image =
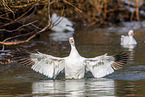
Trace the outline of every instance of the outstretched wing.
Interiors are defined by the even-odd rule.
[[[63,70],[65,65],[65,61],[64,58],[52,57],[54,56],[44,54],[42,53],[32,53],[30,56],[30,57],[35,64],[34,64],[31,68],[36,71],[49,77],[50,78],[55,78],[60,72],[61,71]]]
[[[107,54],[93,58],[86,58],[85,62],[84,60],[84,65],[86,65],[86,66],[91,72],[95,78],[98,78],[103,77],[110,74],[114,72],[114,70],[115,70],[119,69],[123,67],[123,64],[125,64],[127,60],[127,55],[122,53],[119,54],[114,56],[107,56]]]
[[[34,53],[22,52],[20,56],[20,53],[19,55],[17,54],[18,57],[15,57],[15,60],[19,63],[26,65],[30,65],[32,66],[31,68],[37,72],[38,72],[47,76],[50,78],[55,78],[60,72],[61,71],[65,68],[64,67],[65,62],[64,58],[55,57],[50,55],[48,55],[38,52],[39,53]]]

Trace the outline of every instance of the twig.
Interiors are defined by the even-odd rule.
[[[3,26],[6,26],[11,24],[17,21],[25,15],[31,10],[32,10],[32,8],[36,5],[34,4],[31,8],[19,17],[13,21],[9,23],[4,24]]]
[[[38,21],[36,20],[32,22],[21,26],[16,29],[12,30],[0,29],[0,31],[2,31],[13,32],[18,30],[23,27],[31,25],[36,22]],[[33,26],[34,26],[34,25],[33,24]]]
[[[35,32],[33,31],[34,32],[24,34],[13,36],[15,37],[11,37],[7,38],[4,40],[2,41],[4,42],[8,40],[13,39],[18,37],[30,35],[31,34]]]
[[[39,31],[35,34],[28,38],[26,41],[27,43],[30,39],[34,38],[37,34],[39,34],[44,31],[48,28],[50,28],[50,24],[49,23],[46,27]]]
[[[47,26],[33,35],[28,38],[27,40],[15,42],[7,42],[3,41],[2,43],[0,40],[0,44],[7,45],[14,45],[21,44],[27,42],[33,38],[38,34],[39,34],[44,31],[48,28],[50,28],[51,25],[49,23]],[[11,37],[11,38],[15,38],[16,36],[15,37]],[[17,37],[18,37],[18,36],[17,35]]]
[[[69,2],[65,0],[63,0],[64,2],[70,5],[76,9],[80,12],[83,13],[82,10],[79,9]]]
[[[107,9],[107,2],[108,1],[104,0],[105,5],[104,6],[104,19],[106,19]]]
[[[51,20],[50,22],[51,26],[51,28],[57,25],[62,21],[64,17],[62,19],[60,16],[53,24]],[[64,12],[64,7],[61,13],[61,17],[62,15]],[[61,18],[61,20],[59,19]]]
[[[31,2],[33,3],[30,3],[18,6],[9,6],[12,8],[21,8],[30,6],[34,4],[36,2]]]
[[[13,16],[14,19],[15,17],[14,11],[12,11],[6,3],[5,0],[3,0],[3,7],[4,5],[5,9],[8,9],[8,11],[12,12]]]
[[[136,0],[136,6],[137,4],[136,9],[136,17],[138,21],[140,21],[139,14],[139,0]]]
[[[3,44],[3,47],[1,51],[4,51],[5,48]]]
[[[36,6],[34,6],[34,11],[29,15],[23,18],[18,20],[18,22],[24,20],[25,20],[34,14],[36,10]],[[27,14],[27,13],[26,12],[26,14]]]

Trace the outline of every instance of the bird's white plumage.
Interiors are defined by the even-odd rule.
[[[66,63],[65,66],[65,77],[71,79],[69,78],[79,79],[84,78],[85,70],[85,66],[83,65],[84,59],[84,58],[80,56],[76,48],[75,49],[74,40],[73,38],[70,38],[71,50],[70,55],[66,58],[65,63]]]
[[[133,33],[134,35],[133,30],[129,30],[128,35],[129,36],[126,36],[122,35],[121,38],[121,45],[133,45],[138,43],[136,41],[133,37]]]
[[[64,17],[60,17],[56,15],[58,14],[54,13],[53,12],[51,19],[52,23],[57,24],[50,29],[57,32],[62,32],[66,30],[70,31],[74,31],[74,27],[73,29],[72,25],[73,27],[73,23],[66,18]]]
[[[74,33],[75,32],[66,32],[68,33],[64,32],[58,32],[60,33],[52,32],[54,33],[49,33],[50,39],[54,40],[55,41],[67,41],[69,37],[72,37]]]
[[[61,71],[64,69],[64,59],[56,57],[53,57],[53,56],[40,53],[32,53],[30,56],[33,62],[34,60],[35,63],[31,68],[36,71],[49,77],[50,78],[55,78],[59,73]]]
[[[107,54],[104,54],[104,55],[92,58],[87,58],[80,56],[75,46],[75,43],[73,37],[70,37],[69,41],[71,45],[71,50],[69,56],[62,58],[56,57],[49,55],[44,54],[39,52],[37,53],[32,53],[30,56],[31,58],[35,63],[31,68],[36,71],[41,73],[49,77],[50,78],[55,78],[59,73],[61,71],[65,68],[65,78],[72,79],[72,78],[77,79],[79,79],[84,78],[85,72],[86,68],[87,69],[92,73],[95,78],[103,77],[114,72],[115,67],[113,66],[112,66],[115,62],[115,58],[112,56],[107,56]]]
[[[84,62],[84,63],[91,72],[95,78],[98,78],[103,77],[114,72],[114,70],[112,66],[112,64],[113,64],[115,60],[114,57],[111,56],[107,56],[107,54],[93,58],[86,58]]]

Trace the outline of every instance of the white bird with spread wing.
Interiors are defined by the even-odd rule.
[[[71,50],[69,56],[62,58],[56,57],[49,55],[38,52],[39,53],[31,53],[30,56],[31,60],[35,63],[34,64],[31,68],[36,71],[49,77],[50,78],[55,78],[64,68],[65,70],[65,78],[70,79],[79,79],[84,78],[86,68],[92,73],[95,78],[103,77],[114,72],[114,70],[116,70],[122,68],[125,63],[127,62],[128,56],[126,53],[119,53],[118,55],[112,56],[107,56],[107,54],[93,58],[85,58],[79,55],[79,54],[75,46],[75,43],[73,38],[72,36],[69,40],[69,41],[71,45]],[[17,61],[23,63],[25,62],[22,62],[18,59]]]

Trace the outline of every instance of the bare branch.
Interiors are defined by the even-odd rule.
[[[23,27],[31,25],[36,22],[38,21],[36,20],[32,22],[21,26],[16,29],[12,30],[0,29],[0,31],[2,31],[13,32],[18,30],[22,28]],[[37,26],[33,25],[34,26],[36,27]],[[39,28],[39,29],[40,29],[41,28]],[[38,27],[37,27],[37,28],[38,28]]]
[[[80,12],[83,13],[82,10],[79,9],[69,2],[65,0],[63,0],[64,2],[70,5],[76,9]]]
[[[19,17],[13,21],[9,23],[4,24],[3,26],[6,26],[11,24],[17,21],[24,16],[31,10],[32,10],[33,7],[34,9],[35,3],[31,8]]]
[[[28,42],[38,34],[41,34],[39,33],[44,32],[48,27],[49,29],[51,25],[49,23],[47,26],[33,35],[28,38],[27,40],[14,42],[4,42],[7,40],[21,36],[23,35],[19,35],[5,39],[2,43],[0,40],[0,44],[7,45],[14,45],[21,44],[27,42]],[[29,33],[28,32],[28,34],[29,34]],[[25,35],[26,35],[26,34],[25,33]]]

